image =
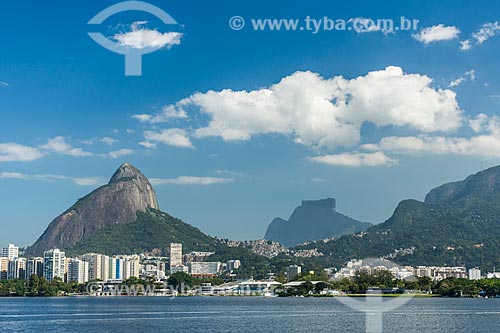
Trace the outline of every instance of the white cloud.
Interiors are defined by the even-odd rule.
[[[26,174],[15,172],[4,172],[0,173],[0,178],[5,179],[28,179],[28,177]]]
[[[85,140],[81,140],[81,143],[88,145],[92,145],[96,142],[99,142],[104,143],[110,146],[117,142],[117,140],[110,137],[96,137],[91,139]]]
[[[394,165],[398,163],[398,161],[387,156],[382,152],[367,153],[351,152],[352,153],[347,153],[318,156],[309,158],[313,162],[330,165],[336,166],[357,167],[363,167],[390,166]]]
[[[59,136],[48,140],[47,144],[41,146],[40,148],[63,155],[76,156],[74,157],[92,156],[93,154],[84,150],[80,148],[76,148],[67,142],[65,137]]]
[[[230,183],[235,180],[231,178],[207,177],[185,176],[181,176],[176,178],[168,178],[164,179],[154,178],[150,179],[150,182],[154,185],[204,185],[223,184]]]
[[[479,114],[476,118],[469,121],[469,125],[477,135],[469,137],[455,137],[433,136],[424,135],[418,136],[394,137],[386,137],[380,140],[379,144],[373,144],[363,145],[362,148],[369,150],[380,150],[386,152],[401,154],[416,154],[429,153],[433,154],[450,155],[475,156],[489,158],[500,158],[500,117],[489,117],[483,114]]]
[[[45,155],[39,149],[23,145],[16,143],[0,143],[0,162],[28,161],[37,160]]]
[[[20,180],[43,181],[68,180],[77,185],[84,186],[94,186],[101,185],[105,183],[105,179],[98,177],[86,177],[82,178],[65,176],[61,175],[47,174],[34,174],[32,175],[23,173],[15,172],[2,172],[0,175],[0,179],[13,179]]]
[[[434,26],[428,27],[413,35],[413,38],[422,43],[427,45],[434,42],[443,41],[447,41],[452,40],[457,38],[461,31],[455,26],[445,26],[444,24],[440,24]]]
[[[142,26],[148,22],[143,21],[141,22],[136,22],[131,25],[131,32],[116,34],[112,37],[123,47],[129,47],[137,49],[154,48],[161,48],[165,47],[170,48],[175,45],[179,45],[181,43],[182,33],[174,32],[161,33],[156,30],[150,30]]]
[[[385,34],[392,33],[394,32],[393,23],[387,20],[387,25],[379,24],[375,20],[368,18],[360,17],[356,17],[358,18],[353,18],[348,21],[352,26],[353,30],[358,33],[381,32]]]
[[[178,128],[171,128],[169,129],[165,129],[160,132],[149,131],[145,131],[144,134],[145,139],[150,142],[159,142],[167,145],[184,148],[194,148],[187,134],[186,130]],[[145,145],[143,141],[142,145]]]
[[[147,141],[142,141],[138,143],[138,144],[143,146],[148,149],[155,149],[157,147],[156,143],[154,143]]]
[[[119,149],[121,150],[113,151],[108,153],[108,156],[114,159],[115,159],[130,155],[135,153],[135,151],[130,149]]]
[[[463,50],[467,50],[471,49],[472,45],[471,46],[471,41],[469,40],[463,40],[465,41],[460,41],[460,49]]]
[[[99,139],[99,141],[104,143],[110,146],[114,144],[115,142],[116,144],[116,140],[112,138],[108,137],[103,137]]]
[[[475,46],[480,45],[490,38],[500,34],[500,23],[497,21],[493,22],[488,22],[484,23],[478,31],[472,34],[472,37],[466,40],[460,42],[461,48],[463,50],[468,50]]]
[[[248,140],[254,136],[275,133],[290,136],[296,142],[312,148],[333,148],[341,146],[355,146],[360,140],[360,127],[368,121],[378,126],[406,127],[425,132],[449,132],[461,127],[463,116],[453,91],[446,89],[436,89],[432,87],[432,79],[424,75],[404,73],[400,67],[390,66],[383,70],[370,72],[366,75],[351,79],[346,79],[341,76],[326,79],[315,73],[309,72],[297,72],[284,78],[280,82],[269,87],[251,91],[235,91],[228,89],[220,91],[209,91],[205,93],[196,93],[166,108],[184,109],[189,106],[197,108],[209,117],[208,126],[195,128],[191,135],[198,138],[217,136],[226,141]],[[161,141],[156,132],[146,132],[148,141]],[[186,132],[182,132],[181,136],[185,146],[192,147]]]
[[[141,122],[149,122],[152,117],[154,116],[147,114],[136,114],[131,116],[133,117],[133,118]]]
[[[0,86],[6,86],[6,87],[10,86],[10,84],[4,81],[0,81]]]
[[[397,153],[414,154],[421,153],[444,154],[487,157],[500,157],[500,137],[491,135],[480,135],[469,138],[454,137],[444,137],[440,136],[436,137],[423,136],[419,137],[387,137],[382,139],[376,147],[382,150]]]
[[[179,106],[175,107],[171,105],[162,107],[162,112],[154,115],[144,114],[136,114],[131,116],[141,122],[146,122],[152,124],[167,122],[171,120],[178,119],[188,119],[187,112]]]
[[[468,80],[472,81],[473,83],[475,80],[475,72],[474,70],[470,70],[470,71],[465,72],[462,76],[450,82],[449,87],[454,87],[458,86]]]
[[[75,184],[81,186],[97,186],[105,184],[106,182],[103,178],[99,177],[85,177],[81,178],[71,178],[71,181]]]

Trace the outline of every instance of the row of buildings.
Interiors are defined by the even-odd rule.
[[[44,252],[43,257],[39,257],[29,258],[19,257],[19,248],[10,243],[2,252],[2,257],[0,257],[0,279],[28,279],[33,275],[43,277],[49,281],[59,277],[62,281],[71,282],[84,283],[93,280],[107,280],[118,279],[125,280],[131,277],[139,277],[141,268],[139,256],[109,256],[101,254],[91,253],[86,254],[78,258],[67,258],[65,252],[58,249],[52,249]]]
[[[415,277],[427,277],[435,281],[439,281],[448,278],[467,278],[473,280],[482,279],[481,270],[477,268],[471,268],[467,270],[467,268],[463,266],[452,267],[444,266],[419,266],[415,267],[409,266],[399,266],[389,261],[381,259],[361,260],[353,259],[347,263],[347,265],[339,270],[332,269],[326,270],[329,276],[336,279],[351,278],[355,276],[358,272],[362,272],[370,274],[374,274],[380,271],[389,271],[395,278],[404,279],[412,276]]]
[[[182,253],[182,244],[173,242],[170,246],[170,257],[149,257],[145,255],[122,255],[112,256],[96,253],[87,253],[81,256],[74,258],[67,257],[65,252],[58,249],[52,249],[44,252],[43,257],[25,258],[19,256],[19,247],[11,244],[1,250],[0,265],[0,279],[28,279],[33,275],[43,277],[49,281],[58,278],[66,282],[85,283],[92,280],[111,281],[123,281],[132,277],[164,279],[169,273],[184,272],[196,277],[212,277],[226,271],[230,273],[241,267],[241,262],[237,260],[230,260],[226,263],[203,261],[214,252],[202,252],[196,251],[186,254]]]
[[[241,267],[241,261],[236,259],[228,261],[224,264],[220,262],[215,262],[205,261],[205,259],[215,253],[211,252],[192,252],[183,256],[183,248],[181,243],[170,243],[170,250],[169,263],[170,273],[173,274],[179,272],[187,273],[195,277],[214,277],[224,271],[231,273],[235,270]]]

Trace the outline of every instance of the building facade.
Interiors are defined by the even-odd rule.
[[[53,249],[44,252],[44,276],[47,281],[51,281],[56,278],[59,278],[64,281],[65,279],[65,273],[66,261],[65,252],[63,252],[58,249]]]

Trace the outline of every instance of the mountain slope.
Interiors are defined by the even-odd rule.
[[[330,198],[313,201],[304,200],[301,205],[294,210],[288,221],[281,218],[275,218],[268,227],[264,239],[276,241],[288,247],[293,246],[308,241],[336,237],[342,235],[354,233],[362,231],[372,225],[368,223],[360,222],[335,211],[336,204],[335,199]]]
[[[119,224],[108,227],[97,234],[83,239],[76,244],[66,249],[69,254],[76,255],[91,252],[105,253],[109,255],[139,253],[148,252],[155,249],[159,249],[163,253],[168,253],[168,247],[171,242],[183,243],[183,251],[187,252],[195,250],[204,251],[214,251],[221,245],[218,240],[203,233],[198,229],[158,210],[150,208],[145,212],[138,211],[136,221],[128,224]]]
[[[471,176],[462,181],[442,185],[430,191],[424,202],[413,200],[401,201],[390,219],[383,223],[370,228],[364,233],[346,236],[324,243],[318,242],[306,246],[315,248],[331,257],[332,262],[339,263],[351,258],[362,258],[370,256],[385,257],[403,264],[420,265],[464,265],[468,267],[478,266],[484,269],[491,269],[495,266],[500,268],[500,196],[500,167],[494,167]]]
[[[146,177],[137,169],[126,162],[116,171],[107,185],[102,186],[76,202],[73,206],[51,222],[46,230],[38,240],[26,251],[33,255],[42,255],[44,250],[55,248],[67,248],[77,243],[84,238],[95,235],[100,231],[113,225],[130,223],[135,221],[137,211],[145,212],[147,208],[159,209],[155,192]]]

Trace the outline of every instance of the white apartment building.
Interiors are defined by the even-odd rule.
[[[232,271],[237,269],[241,267],[241,261],[239,260],[228,260],[226,264],[226,268],[228,271]]]
[[[190,262],[189,264],[188,262],[189,273],[193,276],[211,276],[216,275],[220,272],[221,268],[221,263],[219,262]]]
[[[85,283],[89,281],[89,263],[85,261],[78,259],[73,258],[69,260],[68,267],[68,282],[76,282],[80,284]]]
[[[481,279],[481,270],[477,268],[473,268],[468,270],[468,274],[469,280],[477,280]]]
[[[183,265],[182,244],[180,243],[171,243],[170,246],[170,269],[172,269],[172,267],[181,266]]]
[[[12,260],[18,257],[19,257],[19,247],[18,247],[13,244],[8,244],[8,246],[3,248],[2,251],[2,257],[6,257],[10,260]]]
[[[51,281],[57,277],[64,281],[65,277],[65,266],[66,268],[65,261],[66,261],[65,252],[63,252],[58,249],[53,249],[44,252],[44,276],[47,281]]]

